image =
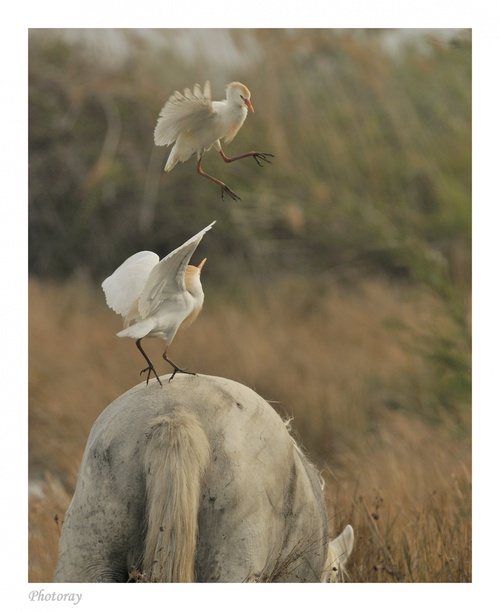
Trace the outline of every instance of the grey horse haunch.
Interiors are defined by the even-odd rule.
[[[265,400],[245,386],[222,377],[178,375],[173,382],[164,386],[139,384],[111,403],[98,418],[91,431],[84,454],[73,499],[65,517],[60,540],[60,554],[55,576],[56,582],[122,582],[131,581],[184,582],[315,582],[321,579],[328,553],[328,528],[321,478],[296,445],[283,421]]]

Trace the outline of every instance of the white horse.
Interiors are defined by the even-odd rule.
[[[354,532],[351,525],[347,525],[341,534],[329,543],[327,558],[324,570],[321,579],[322,582],[329,583],[344,581],[344,576],[348,576],[345,565],[352,552],[354,541]]]
[[[169,384],[148,386],[143,383],[131,389],[108,406],[94,424],[86,446],[73,499],[66,514],[61,534],[59,559],[55,576],[57,582],[123,582],[131,580],[165,582],[303,582],[326,581],[324,570],[329,574],[327,520],[321,478],[299,449],[287,430],[287,426],[267,402],[253,391],[239,383],[218,377],[180,374]],[[337,553],[334,560],[342,568],[344,555]]]

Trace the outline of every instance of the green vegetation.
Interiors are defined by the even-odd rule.
[[[218,236],[205,245],[208,255],[218,263],[230,254],[233,267],[213,266],[219,280],[232,285],[236,268],[258,274],[287,270],[323,272],[350,277],[358,272],[377,271],[439,286],[451,280],[467,284],[470,279],[471,178],[471,36],[466,32],[455,46],[435,43],[426,54],[403,49],[396,57],[385,53],[379,36],[356,36],[350,31],[314,30],[249,32],[259,54],[227,78],[248,83],[256,109],[227,151],[266,150],[277,154],[273,166],[260,169],[250,160],[226,167],[214,152],[206,156],[206,168],[223,177],[244,197],[241,205],[220,201],[218,189],[196,175],[193,161],[177,167],[171,174],[161,173],[168,149],[153,146],[152,134],[160,108],[172,91],[210,78],[215,99],[224,98],[224,84],[201,59],[194,65],[166,50],[153,51],[130,40],[132,51],[129,60],[113,69],[101,67],[83,48],[35,33],[30,37],[30,270],[38,275],[64,277],[78,270],[88,270],[94,278],[102,278],[129,253],[144,247],[164,253],[216,217]],[[234,30],[237,42],[244,33]]]

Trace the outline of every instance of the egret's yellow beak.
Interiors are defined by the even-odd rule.
[[[250,100],[251,99],[245,98],[244,97],[244,101],[248,108],[253,112],[254,112],[254,109]]]
[[[198,266],[197,266],[200,271],[200,273],[202,269],[205,264],[205,263],[207,260],[207,258],[205,258],[205,260],[204,258]]]

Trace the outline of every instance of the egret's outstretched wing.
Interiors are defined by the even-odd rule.
[[[197,131],[205,121],[209,120],[212,116],[215,120],[216,114],[212,104],[210,85],[209,81],[206,81],[203,92],[198,84],[194,85],[192,93],[187,87],[182,94],[177,90],[170,97],[160,112],[154,132],[154,143],[159,146],[168,145],[175,141],[182,132],[191,131]]]
[[[156,266],[159,261],[159,256],[153,252],[147,251],[141,251],[131,256],[123,263],[107,278],[103,281],[102,286],[105,294],[107,305],[117,313],[125,317],[129,314],[131,309],[138,301],[142,293],[148,277],[152,269]]]
[[[214,225],[214,221],[164,258],[156,265],[149,275],[138,303],[138,310],[143,319],[155,313],[164,302],[171,300],[174,305],[185,290],[185,270],[192,256],[204,234]]]

